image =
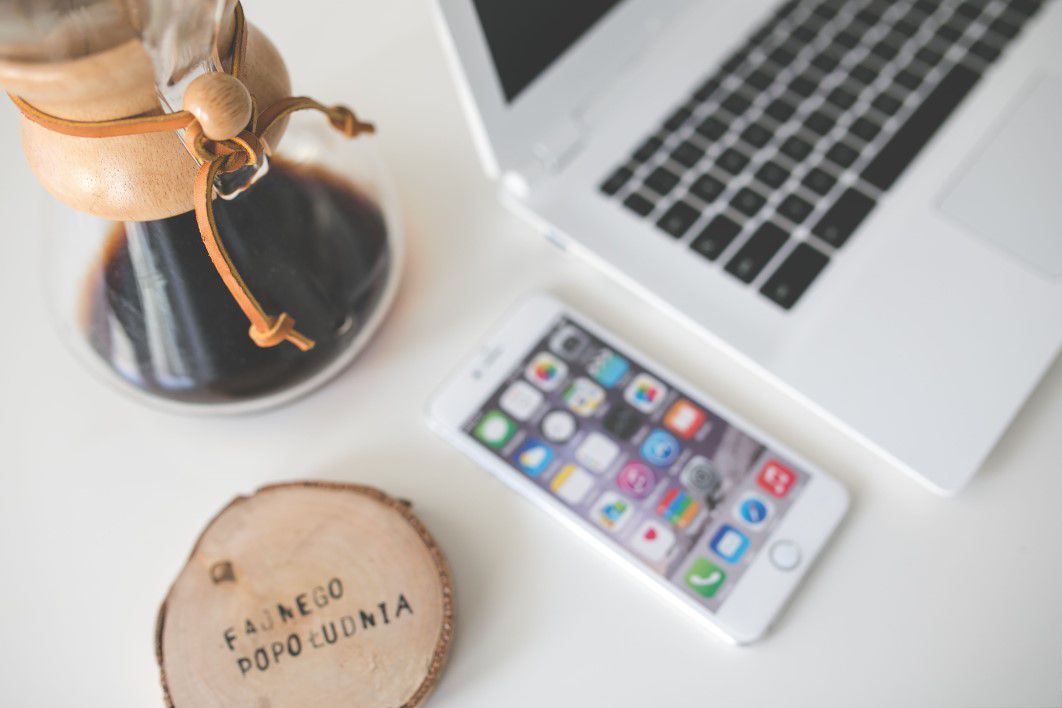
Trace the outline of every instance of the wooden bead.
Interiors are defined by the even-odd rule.
[[[216,141],[226,140],[235,137],[247,126],[252,114],[252,103],[250,94],[244,84],[234,77],[225,73],[215,72],[202,75],[191,82],[186,90],[182,106],[195,116],[201,126],[206,137]]]

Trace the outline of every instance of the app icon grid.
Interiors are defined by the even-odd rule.
[[[463,429],[493,454],[592,525],[596,531],[641,560],[709,610],[717,610],[765,544],[770,532],[795,502],[808,479],[806,474],[690,395],[612,343],[605,342],[567,318],[561,317],[466,423]],[[518,380],[534,384],[545,400],[527,420],[511,420],[517,430],[503,445],[495,446],[475,435],[484,418],[499,414],[501,396]],[[771,511],[759,526],[749,524],[739,517],[738,501],[749,493],[767,493],[756,481],[762,471],[780,466],[793,473],[793,479],[780,498],[769,494]],[[705,413],[703,423],[688,437],[676,433],[664,420],[673,406],[683,400]],[[701,489],[687,487],[680,473],[695,457],[707,461],[720,480],[709,496]],[[560,410],[575,413],[576,432],[562,442],[552,442],[542,428],[550,413]],[[532,475],[520,467],[519,453],[531,439],[549,447],[549,463]],[[748,541],[736,557],[726,558],[712,549],[712,541],[726,526],[738,530]],[[596,396],[598,387],[603,394],[586,416],[574,412],[564,394],[581,378],[580,388]],[[669,549],[662,559],[659,552],[648,553],[640,536],[650,522],[667,527]],[[630,487],[630,477],[620,478],[624,468],[633,463],[649,466],[655,479],[651,491]],[[553,364],[564,376],[545,385],[533,379],[533,369],[544,362]],[[647,383],[658,384],[663,395],[649,406],[631,390]],[[605,464],[586,456],[587,449],[603,451],[602,437],[612,444]],[[720,570],[709,578],[690,585],[689,575],[709,567]],[[623,361],[602,377],[602,360]],[[647,460],[646,441],[654,454]]]

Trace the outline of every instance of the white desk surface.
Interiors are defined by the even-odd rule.
[[[19,154],[14,108],[0,107],[1,306],[7,325],[0,360],[0,612],[0,704],[7,706],[148,706],[161,704],[152,640],[156,610],[204,523],[233,496],[275,480],[308,477],[369,483],[411,500],[450,558],[456,582],[458,633],[433,706],[881,705],[1058,706],[1062,695],[1062,363],[1055,364],[973,483],[954,500],[936,497],[806,413],[693,334],[591,268],[559,252],[497,204],[477,161],[425,0],[286,3],[258,0],[247,4],[249,18],[265,28],[288,57],[298,92],[350,104],[380,125],[379,143],[399,188],[410,246],[404,282],[389,321],[355,365],[325,389],[273,413],[232,419],[174,417],[144,408],[96,381],[60,342],[48,314],[41,281],[38,216],[44,199]],[[851,516],[771,636],[751,649],[726,646],[625,576],[623,572],[433,435],[423,421],[424,402],[446,374],[514,300],[536,289],[549,289],[618,331],[839,477],[855,494]]]

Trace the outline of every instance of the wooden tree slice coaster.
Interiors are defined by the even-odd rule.
[[[442,552],[406,503],[369,487],[322,482],[300,482],[265,486],[250,496],[234,499],[204,530],[158,613],[156,651],[167,705],[182,708],[209,706],[245,706],[277,708],[320,706],[396,707],[420,705],[436,684],[447,655],[453,629],[452,581]]]

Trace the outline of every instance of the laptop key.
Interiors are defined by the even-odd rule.
[[[979,40],[971,46],[969,52],[973,55],[985,61],[990,63],[996,60],[1001,55],[1001,50],[994,46],[983,40]]]
[[[853,148],[842,142],[838,142],[827,151],[826,156],[829,160],[842,167],[848,167],[852,165],[859,156],[859,152]]]
[[[851,107],[857,101],[857,95],[842,86],[838,86],[827,95],[826,100],[843,111]]]
[[[711,140],[717,140],[723,136],[727,130],[727,125],[715,117],[709,116],[702,121],[696,128],[697,133]]]
[[[665,121],[663,125],[667,130],[672,132],[677,131],[692,114],[692,113],[687,107],[683,106],[672,113]]]
[[[927,18],[927,16],[933,14],[935,9],[926,10],[922,8],[916,3],[915,6],[908,8],[907,12],[900,19],[916,24],[922,24]]]
[[[671,159],[688,168],[694,166],[703,156],[706,150],[687,140],[677,146],[671,153]]]
[[[742,170],[749,161],[748,157],[733,148],[729,148],[722,153],[719,157],[716,164],[729,173],[735,175],[741,172]]]
[[[964,15],[960,14],[954,14],[947,19],[947,24],[959,31],[960,33],[964,33],[971,23],[971,19]]]
[[[862,173],[862,177],[869,183],[882,190],[887,190],[979,80],[979,74],[962,65],[955,65],[883,147]]]
[[[746,83],[754,89],[761,91],[770,86],[773,82],[773,77],[765,72],[759,70],[755,70],[746,77]]]
[[[934,13],[939,8],[939,0],[916,0],[913,7],[917,8],[930,15]]]
[[[654,207],[654,203],[637,193],[631,193],[623,202],[625,206],[639,215],[644,217],[651,213]]]
[[[894,82],[900,86],[911,91],[915,90],[922,84],[922,77],[907,68],[898,72],[894,77]]]
[[[662,140],[656,136],[652,136],[642,143],[634,153],[633,157],[640,162],[644,162],[650,159],[663,144]]]
[[[762,147],[771,139],[771,132],[759,124],[753,123],[748,126],[741,134],[741,139],[747,143],[757,148]]]
[[[782,45],[787,51],[795,56],[804,50],[807,44],[798,40],[791,36],[791,32],[787,27],[786,34],[787,34]]]
[[[781,152],[797,162],[802,161],[812,151],[812,146],[807,142],[796,136],[789,136],[783,143],[780,149]]]
[[[1042,4],[1041,0],[1010,0],[1008,9],[1011,11],[1028,18],[1034,15],[1040,8]]]
[[[881,129],[881,126],[865,117],[860,117],[849,126],[849,131],[857,137],[866,142],[870,142],[877,136]]]
[[[780,123],[786,122],[795,112],[795,107],[790,103],[782,98],[777,98],[769,104],[765,110],[766,115],[774,119]]]
[[[746,51],[738,51],[725,62],[721,66],[721,72],[725,74],[734,74],[744,63],[747,57]]]
[[[899,49],[895,44],[882,40],[875,44],[871,49],[874,56],[887,63],[893,59],[898,54]]]
[[[719,180],[707,174],[703,174],[694,181],[690,187],[690,193],[694,195],[706,203],[712,203],[725,189],[725,184]]]
[[[730,204],[738,211],[748,216],[753,216],[762,208],[766,201],[766,199],[758,193],[747,187],[743,187],[735,196]]]
[[[915,58],[920,61],[930,66],[935,66],[941,62],[944,56],[939,52],[928,46],[924,46],[915,53]]]
[[[875,206],[874,200],[853,188],[847,188],[838,199],[815,225],[811,231],[825,242],[837,248],[841,247]]]
[[[717,78],[713,76],[701,84],[693,94],[696,100],[703,102],[709,99],[721,86],[720,82]]]
[[[756,177],[759,181],[772,188],[778,188],[788,179],[790,172],[775,162],[769,161],[762,165],[756,173]]]
[[[808,129],[817,134],[823,136],[829,133],[835,123],[835,119],[829,115],[821,111],[814,111],[805,119],[805,124]]]
[[[804,98],[806,98],[814,94],[818,86],[816,82],[806,75],[802,74],[794,78],[789,85],[788,90]]]
[[[1020,26],[1009,22],[1006,17],[998,17],[988,25],[988,30],[1007,40],[1013,39],[1020,31]]]
[[[876,11],[875,8],[869,7],[863,9],[856,13],[855,18],[860,21],[868,25],[873,25],[877,23],[881,17],[880,12]]]
[[[761,26],[749,37],[748,42],[749,45],[761,45],[773,33],[774,27],[774,23],[770,22]]]
[[[739,225],[725,216],[719,215],[710,222],[691,243],[691,248],[702,256],[713,261],[730,245],[742,229]]]
[[[655,192],[661,195],[666,195],[672,190],[679,181],[680,178],[664,167],[661,166],[654,169],[645,180],[645,184]]]
[[[878,74],[877,70],[865,63],[862,63],[852,68],[850,73],[853,78],[861,83],[869,85],[874,82]]]
[[[815,14],[810,14],[805,17],[802,25],[818,33],[822,28],[826,24],[827,20]]]
[[[770,277],[761,289],[761,293],[777,304],[785,309],[789,309],[794,305],[829,262],[828,257],[807,243],[799,243]]]
[[[811,169],[805,176],[802,183],[811,191],[821,196],[826,195],[836,182],[836,177],[817,167]]]
[[[981,13],[984,6],[980,3],[968,1],[960,4],[956,9],[956,13],[965,17],[970,20],[976,19]]]
[[[962,32],[954,26],[950,24],[944,24],[937,29],[936,36],[947,44],[952,44],[958,40],[962,36]]]
[[[617,193],[630,178],[634,173],[626,167],[620,167],[601,185],[600,189],[607,195],[613,195]]]
[[[787,240],[786,234],[782,229],[770,222],[765,222],[760,226],[727,264],[724,269],[745,283],[751,283],[771,259],[781,248]]]
[[[837,9],[829,3],[822,3],[813,10],[814,14],[825,20],[831,20],[837,13]]]
[[[832,5],[828,3],[822,3],[813,10],[814,14],[825,20],[831,20],[837,13],[837,9]]]
[[[847,30],[845,30],[838,33],[834,38],[834,43],[848,50],[852,49],[859,45],[860,41],[860,37]]]
[[[917,34],[919,27],[914,23],[906,19],[902,18],[894,24],[893,31],[902,37],[910,38]]]
[[[816,38],[817,34],[816,30],[804,24],[802,24],[793,29],[791,35],[796,39],[805,44],[812,42]]]
[[[798,0],[787,0],[787,2],[781,4],[781,6],[775,11],[775,16],[778,20],[786,17],[794,11],[798,5]]]
[[[798,196],[794,194],[790,194],[782,201],[778,207],[778,213],[796,224],[802,223],[813,210],[813,205]]]
[[[786,67],[792,62],[795,57],[795,55],[783,46],[779,46],[768,55],[769,60],[782,67]]]
[[[683,201],[677,201],[669,208],[657,222],[658,227],[675,238],[681,237],[698,218],[701,212]]]
[[[827,74],[833,71],[840,64],[839,60],[828,52],[822,52],[811,60],[811,65]]]
[[[877,110],[888,116],[894,115],[904,103],[901,100],[888,93],[883,92],[874,99],[871,104]]]
[[[731,94],[721,103],[722,107],[737,116],[741,115],[751,104],[749,100],[737,92]]]

